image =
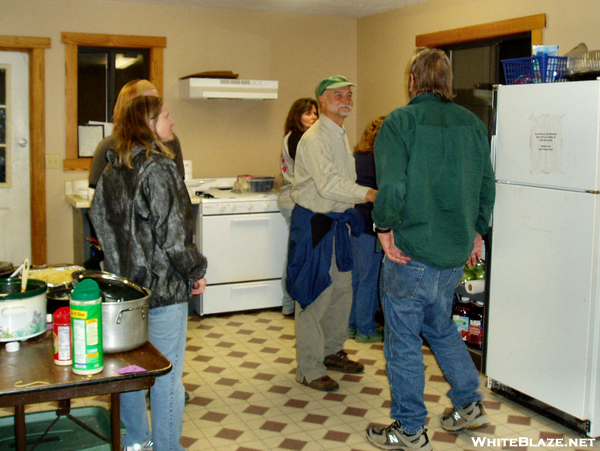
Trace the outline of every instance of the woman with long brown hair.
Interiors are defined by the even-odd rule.
[[[164,451],[184,451],[179,442],[183,426],[184,390],[182,382],[187,325],[188,305],[192,295],[201,295],[206,285],[205,275],[207,263],[193,242],[194,222],[190,200],[184,181],[178,173],[171,151],[163,144],[172,140],[174,123],[161,99],[153,96],[138,96],[125,106],[121,128],[117,131],[114,144],[107,151],[107,166],[100,176],[90,211],[90,217],[105,255],[105,269],[151,290],[152,294],[149,301],[149,340],[172,364],[172,371],[156,380],[155,385],[150,389],[152,428],[149,427],[145,396],[142,391],[123,393],[121,397],[121,420],[126,428],[125,450],[145,450]]]
[[[155,86],[147,80],[143,79],[136,79],[128,82],[121,88],[114,107],[112,120],[113,124],[113,133],[102,140],[98,145],[95,150],[90,169],[89,178],[89,184],[90,188],[95,188],[98,182],[100,175],[107,165],[106,157],[107,149],[115,144],[116,136],[122,126],[125,106],[135,97],[144,96],[150,96],[159,97],[159,94]],[[173,135],[173,139],[164,143],[175,156],[174,160],[176,164],[178,172],[183,179],[184,173],[183,159],[180,142],[177,136]]]

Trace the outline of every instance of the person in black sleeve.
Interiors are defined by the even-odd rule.
[[[295,205],[290,195],[294,174],[294,162],[296,155],[297,145],[305,131],[313,125],[318,118],[318,105],[315,99],[309,98],[300,98],[295,101],[290,108],[284,126],[284,135],[281,156],[281,168],[283,180],[283,185],[281,186],[278,198],[278,206],[287,223],[288,229],[290,227],[292,211]],[[286,263],[282,279],[283,296],[282,303],[282,315],[291,317],[294,315],[295,307],[294,301],[287,291],[286,284],[287,274]]]

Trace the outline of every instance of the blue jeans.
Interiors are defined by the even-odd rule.
[[[438,270],[412,260],[405,264],[397,264],[384,258],[380,280],[386,326],[384,330],[384,353],[392,400],[391,417],[400,421],[404,430],[409,434],[414,434],[425,426],[427,412],[424,399],[425,376],[420,334],[426,339],[446,379],[451,387],[448,394],[455,408],[460,409],[470,402],[482,400],[481,395],[478,391],[480,383],[479,374],[457,329],[451,318],[451,313],[453,294],[462,277],[462,268],[447,270]]]
[[[182,434],[185,390],[182,384],[187,326],[188,303],[180,303],[172,305],[154,308],[149,310],[149,341],[172,363],[172,370],[165,375],[157,378],[155,383],[150,390],[152,426],[152,433],[150,430],[147,412],[145,395],[143,391],[128,392],[121,394],[121,420],[127,431],[123,446],[132,446],[136,444],[142,444],[152,437],[155,451],[185,451],[179,442]]]
[[[375,315],[379,305],[379,297],[378,282],[383,252],[375,252],[376,240],[376,236],[364,233],[358,237],[350,236],[354,264],[352,270],[352,282],[353,294],[352,307],[349,320],[349,329],[355,329],[359,334],[366,335],[372,335],[376,330],[376,326]]]
[[[284,264],[284,268],[281,281],[282,285],[283,296],[282,301],[282,314],[288,315],[294,313],[295,307],[295,303],[294,301],[287,291],[286,285],[287,275],[287,250],[286,252],[286,258]],[[286,222],[288,227],[288,233],[290,228],[291,223],[291,219],[292,209],[279,209]]]

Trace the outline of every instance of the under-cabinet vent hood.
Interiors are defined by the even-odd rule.
[[[264,80],[230,79],[216,78],[187,78],[179,80],[180,96],[181,99],[255,99],[262,100],[278,98],[278,81]]]

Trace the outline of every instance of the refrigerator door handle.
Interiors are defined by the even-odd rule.
[[[496,168],[496,157],[497,139],[496,135],[492,135],[491,137],[490,144],[490,148],[491,156],[490,154],[492,166],[494,172],[495,174]]]
[[[591,194],[595,195],[596,194],[600,194],[600,191],[596,190],[576,189],[575,188],[559,187],[543,185],[535,184],[531,184],[519,182],[515,182],[507,180],[501,180],[497,179],[496,182],[497,184],[506,185],[520,186],[534,188],[548,189],[552,190],[573,192],[580,193]]]

